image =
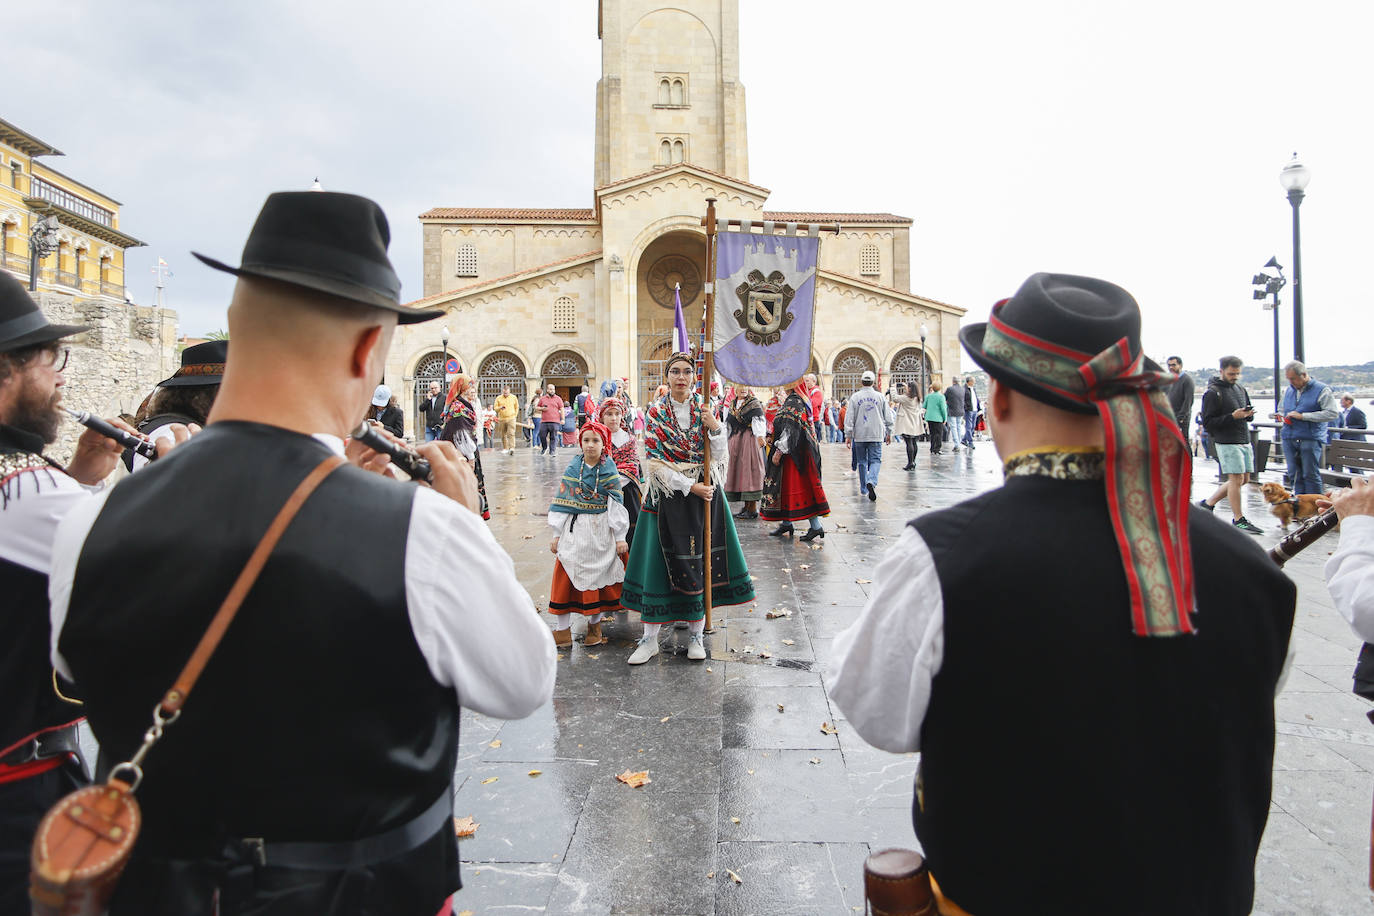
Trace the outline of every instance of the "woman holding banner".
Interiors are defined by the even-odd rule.
[[[706,408],[701,396],[691,391],[697,367],[689,354],[673,353],[665,366],[670,391],[648,407],[646,419],[645,497],[632,542],[621,600],[623,607],[640,612],[645,631],[628,662],[638,666],[659,653],[658,637],[661,624],[685,620],[689,626],[688,659],[705,660],[704,565],[703,536],[706,519],[711,518],[712,606],[740,604],[754,599],[754,589],[720,485],[725,477],[726,439],[723,425]],[[704,468],[706,438],[710,435],[711,468]]]

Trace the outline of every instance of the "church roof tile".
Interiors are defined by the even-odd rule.
[[[537,208],[467,208],[435,207],[421,214],[419,219],[519,220],[596,222],[595,210],[589,209]]]
[[[831,222],[843,224],[871,224],[876,223],[910,225],[914,221],[909,218],[889,213],[860,213],[793,211],[763,211],[762,219],[778,222],[816,223]]]

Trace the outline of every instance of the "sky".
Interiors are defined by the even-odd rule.
[[[741,79],[746,89],[751,181],[770,189],[769,210],[887,211],[910,217],[912,292],[969,309],[965,321],[985,320],[990,306],[1038,270],[1102,276],[1131,290],[1143,308],[1145,350],[1160,361],[1175,353],[1193,368],[1234,352],[1251,365],[1273,365],[1273,316],[1252,299],[1251,277],[1272,257],[1292,268],[1292,213],[1277,175],[1295,151],[1313,174],[1301,212],[1305,355],[1311,366],[1374,361],[1374,277],[1364,278],[1374,201],[1373,124],[1360,102],[1374,82],[1366,36],[1374,29],[1374,4],[1358,2],[1124,2],[741,0]],[[317,176],[326,189],[357,192],[381,202],[392,223],[392,254],[407,300],[421,296],[420,213],[433,206],[592,207],[595,84],[601,67],[594,0],[431,0],[196,3],[66,0],[45,11],[41,41],[16,32],[5,40],[11,80],[0,116],[67,153],[48,164],[122,201],[121,228],[149,244],[128,252],[127,285],[140,305],[154,301],[152,266],[160,255],[172,266],[164,297],[191,337],[222,327],[233,280],[192,259],[192,249],[235,263],[261,202],[272,190],[305,189]],[[1281,358],[1292,357],[1292,286],[1281,293]]]

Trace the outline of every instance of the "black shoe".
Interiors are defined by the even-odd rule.
[[[1205,510],[1209,512],[1213,512],[1215,507],[1207,502],[1204,498],[1203,500],[1199,500],[1198,505]]]
[[[733,515],[738,519],[754,519],[758,517],[757,511],[750,511],[743,509]]]
[[[1241,518],[1233,520],[1233,526],[1244,532],[1258,535],[1263,533],[1262,529],[1252,523],[1243,516]]]
[[[909,465],[904,466],[902,470],[906,471],[910,471],[914,469],[914,465],[911,464],[907,464]]]
[[[819,538],[824,539],[826,531],[822,528],[813,528],[797,539],[801,542],[809,542]]]
[[[775,530],[769,532],[770,536],[780,536],[786,534],[792,534],[794,531],[794,526],[790,523],[784,522],[778,526]]]
[[[871,482],[867,487],[868,498],[872,501],[876,501],[877,497],[876,498],[875,487]]]

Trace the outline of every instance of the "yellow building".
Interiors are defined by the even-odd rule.
[[[145,244],[119,230],[120,202],[44,164],[39,158],[64,155],[60,150],[4,120],[0,120],[0,246],[4,268],[27,283],[31,280],[30,237],[36,224],[48,217],[56,217],[55,251],[39,261],[38,288],[66,293],[83,298],[105,297],[121,301],[125,299],[124,250]]]

